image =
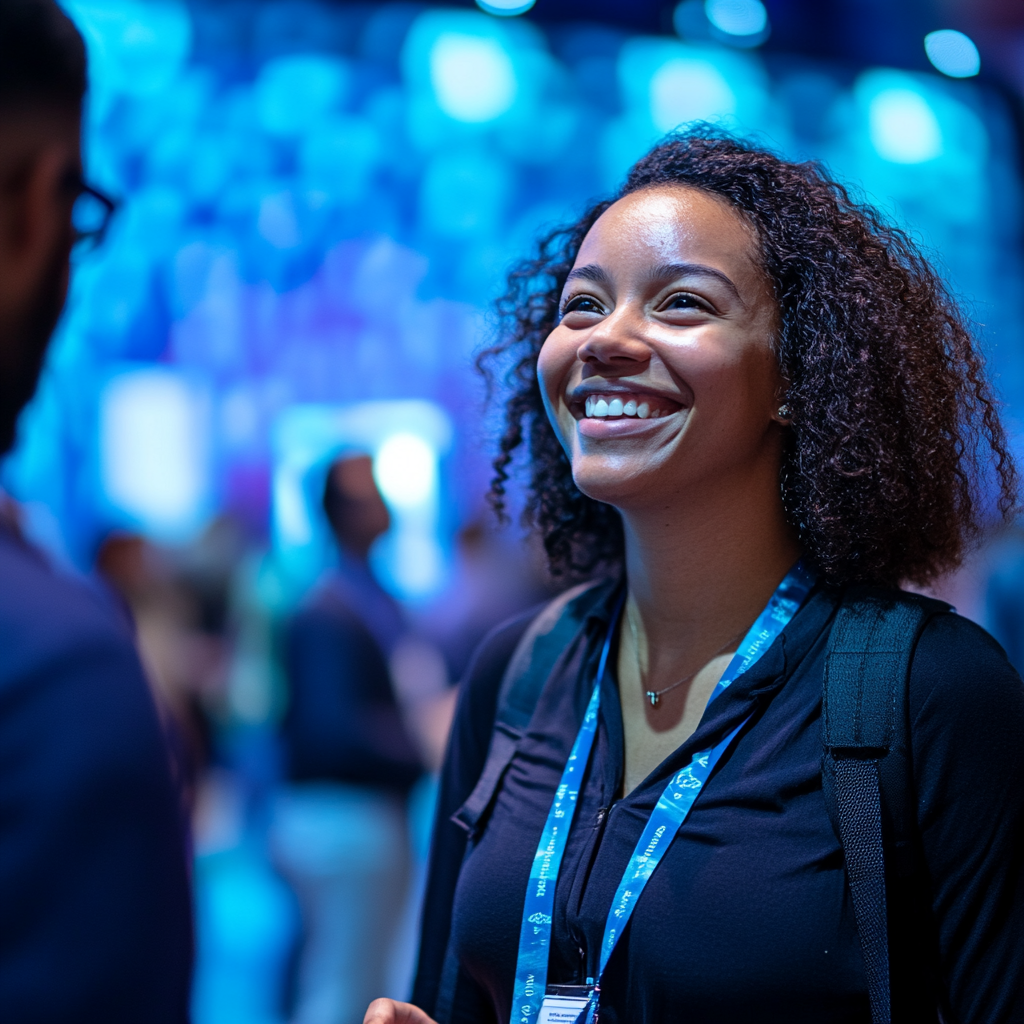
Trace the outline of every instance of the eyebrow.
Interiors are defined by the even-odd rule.
[[[566,283],[575,280],[585,280],[601,284],[609,284],[609,278],[607,274],[601,266],[594,264],[590,264],[571,270],[566,279]]]
[[[743,301],[733,281],[724,273],[708,265],[689,263],[670,263],[657,266],[650,271],[648,278],[652,281],[659,281],[677,277],[694,276],[710,277],[724,284],[731,293],[742,303]]]
[[[655,267],[646,275],[650,281],[660,281],[679,277],[694,276],[709,277],[719,281],[742,303],[743,301],[735,285],[729,277],[720,271],[707,265],[690,263],[667,263]],[[567,277],[566,283],[576,280],[584,280],[606,285],[610,283],[609,275],[600,265],[589,264],[572,270]]]

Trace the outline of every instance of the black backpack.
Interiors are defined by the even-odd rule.
[[[889,928],[886,876],[908,880],[916,869],[916,816],[911,772],[907,688],[912,652],[928,619],[952,611],[948,604],[901,591],[852,586],[844,594],[831,627],[825,662],[822,720],[822,778],[827,811],[842,845],[869,990],[872,1024],[891,1024]],[[611,583],[589,582],[569,590],[550,602],[531,622],[518,643],[503,676],[487,759],[475,788],[453,818],[473,838],[478,834],[544,687],[560,657],[582,631],[589,612],[608,594]],[[434,1015],[446,1022],[454,999],[458,965],[449,947],[445,961]]]

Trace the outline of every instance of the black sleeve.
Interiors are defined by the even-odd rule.
[[[910,678],[910,709],[918,814],[936,924],[942,980],[948,1005],[943,1014],[947,1024],[1009,1024],[1024,1021],[1024,716],[1024,685],[996,642],[984,630],[956,615],[941,615],[926,627],[915,654]]]
[[[434,1013],[449,934],[455,890],[466,846],[466,833],[449,819],[465,801],[478,780],[487,756],[502,676],[518,642],[536,613],[535,609],[497,628],[483,640],[472,660],[462,683],[444,765],[442,769],[423,909],[420,951],[412,1001],[430,1014]]]
[[[282,728],[290,777],[295,780],[333,779],[360,784],[406,789],[422,774],[422,765],[404,725],[391,686],[388,665],[372,636],[354,616],[339,607],[311,607],[298,613],[288,627],[285,658],[290,701]]]
[[[57,604],[31,664],[20,665],[0,683],[0,951],[0,1017],[6,1021],[68,1021],[111,1024],[184,1024],[189,1018],[192,927],[184,816],[153,701],[130,642],[104,627],[79,628]]]

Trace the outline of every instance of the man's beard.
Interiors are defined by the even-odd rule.
[[[0,454],[6,454],[15,443],[19,415],[35,393],[50,339],[62,312],[64,303],[67,260],[66,252],[57,252],[33,299],[28,305],[20,322],[6,339],[0,339]]]

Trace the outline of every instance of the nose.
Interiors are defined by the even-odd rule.
[[[577,358],[595,373],[610,373],[614,375],[628,375],[641,371],[651,359],[651,350],[637,324],[627,309],[618,309],[605,318],[590,331],[577,349]]]

